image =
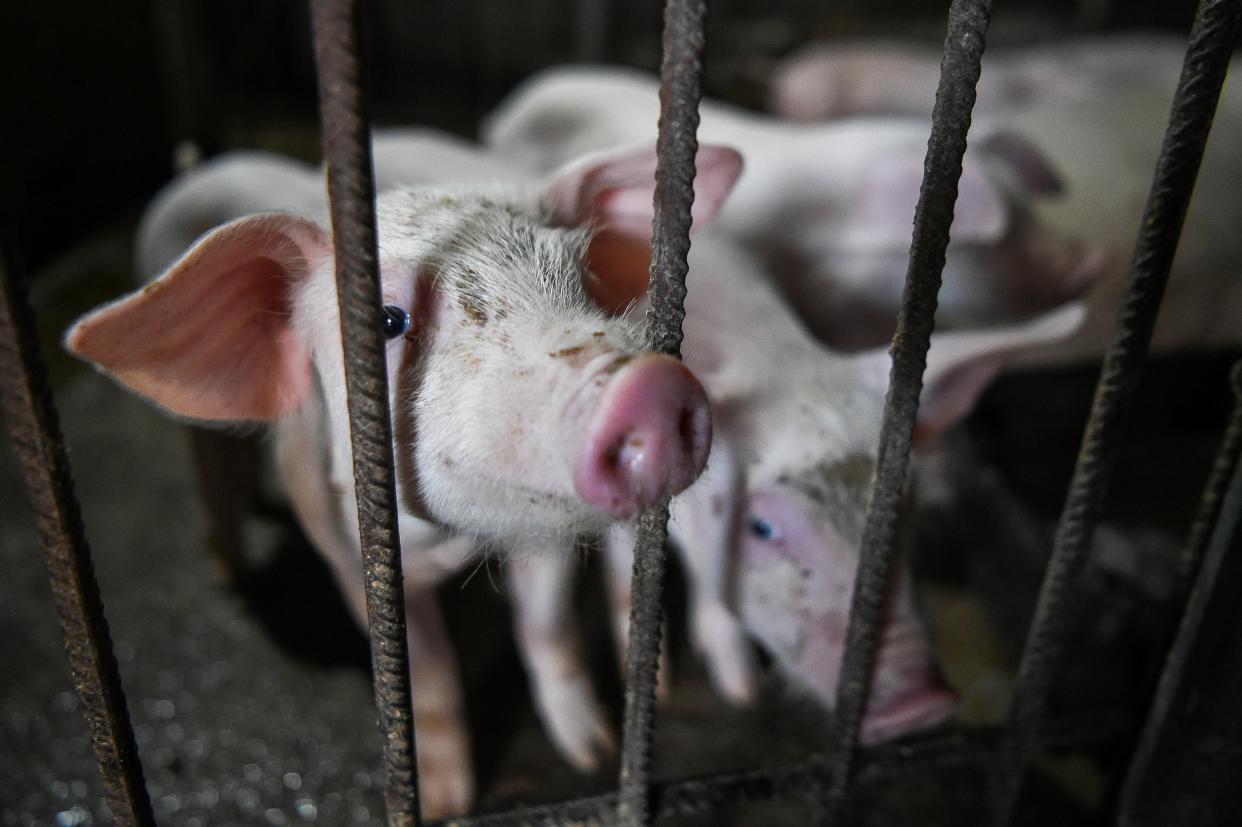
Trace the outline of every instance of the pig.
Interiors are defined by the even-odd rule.
[[[539,187],[474,185],[401,188],[383,192],[376,203],[383,302],[375,317],[389,339],[386,359],[393,424],[407,625],[424,812],[433,817],[465,811],[473,798],[473,778],[455,659],[445,636],[433,585],[483,551],[567,554],[580,533],[596,533],[692,483],[704,466],[710,443],[710,413],[702,386],[679,361],[643,350],[639,320],[623,310],[637,298],[624,251],[649,242],[655,151],[650,147],[585,156],[552,174]],[[330,564],[358,621],[366,617],[330,234],[312,214],[321,207],[322,179],[291,161],[264,170],[291,186],[265,188],[253,200],[221,188],[213,210],[276,199],[286,211],[243,216],[201,236],[145,288],[91,312],[67,331],[66,348],[176,417],[200,424],[263,423],[270,435],[278,475],[309,538]],[[735,151],[707,146],[700,149],[695,223],[709,223],[741,167]],[[194,216],[170,198],[152,214],[176,231]],[[151,233],[148,264],[158,261],[163,249]]]
[[[873,477],[890,360],[885,348],[848,355],[824,347],[806,329],[748,254],[713,231],[697,238],[691,249],[683,353],[687,362],[703,380],[714,409],[715,434],[706,471],[692,487],[671,502],[670,537],[687,568],[691,635],[719,692],[742,704],[756,696],[757,673],[751,638],[770,653],[782,676],[828,710],[833,707],[867,496]],[[954,711],[955,697],[936,674],[929,637],[918,613],[908,570],[899,564],[878,652],[876,673],[861,732],[863,743],[872,744],[944,722]],[[1015,353],[1068,336],[1083,319],[1084,309],[1076,303],[1017,327],[938,334],[933,338],[918,423],[919,440],[925,445],[968,412],[985,385]],[[631,525],[615,524],[606,545],[615,630],[624,648],[628,625],[633,538]],[[589,703],[550,707],[551,729],[608,742],[606,723]],[[566,632],[573,626],[563,589],[545,584],[541,613],[555,642],[555,617]],[[526,580],[556,584],[554,560],[528,560]]]
[[[1089,293],[1088,318],[1078,333],[1057,346],[1032,353],[1022,364],[1044,366],[1099,360],[1109,343],[1173,95],[1183,59],[1185,41],[1170,36],[1125,34],[1034,46],[1014,51],[989,51],[985,57],[972,133],[1014,135],[1048,161],[1066,186],[1060,198],[1033,199],[1028,207],[1041,223],[1059,233],[1077,232],[1093,240],[1104,253],[1096,285]],[[1151,345],[1157,354],[1233,349],[1242,346],[1242,284],[1237,277],[1242,267],[1242,208],[1234,192],[1242,176],[1242,159],[1234,149],[1242,132],[1242,86],[1226,82]],[[802,58],[794,58],[774,75],[772,99],[780,114],[801,119],[897,111],[926,118],[932,109],[939,56],[927,50],[887,44],[862,44],[840,49],[822,47]],[[966,161],[979,160],[981,147],[972,142]],[[1237,58],[1230,64],[1233,75],[1239,70]]]
[[[925,119],[896,116],[864,118],[814,125],[791,124],[705,99],[701,106],[701,139],[735,146],[747,157],[747,167],[719,217],[718,228],[741,240],[789,294],[816,335],[837,350],[859,350],[884,344],[891,337],[907,268],[913,213],[921,182],[929,128]],[[975,135],[962,175],[937,318],[939,328],[1014,324],[1072,299],[1096,282],[1109,263],[1108,251],[1069,228],[1051,228],[1035,215],[1034,204],[1056,200],[1063,182],[1037,149],[1016,135],[1001,131]],[[653,136],[659,108],[656,79],[641,72],[617,68],[559,67],[532,77],[510,95],[484,124],[483,139],[501,154],[543,171],[580,152],[625,144]]]

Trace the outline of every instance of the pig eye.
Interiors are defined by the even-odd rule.
[[[397,305],[385,305],[382,310],[382,320],[384,332],[388,339],[394,339],[406,333],[410,329],[411,321],[409,313]]]
[[[771,541],[777,539],[779,535],[779,531],[774,524],[761,518],[754,517],[750,519],[749,528],[751,534],[761,540],[765,541]]]

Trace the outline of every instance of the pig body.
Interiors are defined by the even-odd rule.
[[[898,116],[862,118],[825,124],[797,125],[704,99],[701,108],[700,138],[737,147],[746,157],[747,165],[716,226],[739,239],[794,299],[806,321],[823,341],[836,348],[859,349],[881,345],[891,336],[907,268],[913,214],[922,176],[929,127],[924,119]],[[1013,136],[999,135],[983,140],[964,168],[938,313],[941,328],[1013,323],[1073,298],[1092,284],[1105,264],[1104,251],[1079,239],[1077,232],[1052,230],[1032,213],[1031,203],[1051,199],[1060,185],[1036,151]],[[580,152],[652,139],[659,110],[657,82],[653,77],[631,70],[565,66],[549,70],[526,81],[491,116],[484,129],[484,140],[500,153],[538,169],[547,169]]]
[[[972,130],[1018,136],[1048,159],[1066,185],[1062,197],[1032,201],[1030,208],[1040,221],[1057,231],[1080,233],[1102,246],[1108,262],[1089,296],[1089,316],[1080,333],[1058,346],[1030,354],[1025,364],[1047,364],[1099,359],[1109,341],[1184,54],[1185,41],[1163,36],[1116,35],[986,55]],[[1242,178],[1242,159],[1234,149],[1242,130],[1242,86],[1226,82],[1152,342],[1157,352],[1235,348],[1242,344],[1242,239],[1237,231],[1242,213],[1235,191]],[[939,53],[889,44],[857,44],[840,49],[825,47],[790,61],[773,79],[773,99],[779,113],[803,120],[883,112],[929,117],[938,73]]]
[[[473,554],[493,548],[568,554],[578,533],[601,531],[610,523],[690,484],[706,460],[710,428],[704,393],[689,372],[673,359],[642,353],[640,327],[633,318],[604,311],[593,295],[609,289],[608,250],[595,251],[599,238],[647,243],[655,153],[650,150],[585,160],[552,177],[541,190],[471,186],[400,189],[382,194],[377,210],[383,303],[410,316],[394,330],[376,307],[376,323],[385,325],[410,652],[416,673],[414,700],[425,811],[434,814],[458,813],[469,806],[473,784],[456,670],[431,587]],[[290,186],[245,195],[219,184],[230,170],[224,164],[200,178],[218,197],[197,203],[211,212],[278,206],[290,211],[243,217],[202,236],[152,284],[79,320],[66,338],[68,348],[172,413],[198,422],[270,422],[279,473],[301,523],[332,566],[358,619],[366,618],[330,236],[308,213],[321,208],[321,174],[288,162],[262,169]],[[191,232],[194,202],[182,212],[171,198],[151,214],[172,231]],[[725,193],[737,167],[735,153],[708,150],[715,162],[707,175]],[[635,216],[609,198],[634,186],[649,194]],[[708,196],[697,205],[700,222],[710,217]],[[152,243],[149,264],[158,267],[159,245]]]

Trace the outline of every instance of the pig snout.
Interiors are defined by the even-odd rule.
[[[952,716],[957,708],[957,696],[943,682],[932,665],[927,638],[918,624],[908,621],[887,624],[879,653],[872,693],[868,701],[859,737],[864,745],[873,745],[913,732],[936,726]]]
[[[701,474],[710,448],[711,420],[706,394],[696,378],[681,362],[665,355],[647,354],[625,364],[609,381],[591,419],[584,448],[576,462],[574,473],[575,488],[584,501],[617,518],[627,517],[687,488]]]

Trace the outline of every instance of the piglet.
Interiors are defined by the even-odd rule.
[[[884,116],[810,125],[792,124],[705,99],[701,106],[700,138],[737,147],[747,157],[746,169],[720,215],[717,227],[740,239],[791,296],[816,334],[834,348],[855,350],[882,345],[891,338],[907,269],[913,216],[923,172],[929,128],[923,117]],[[937,320],[940,329],[1016,323],[1074,298],[1096,282],[1109,263],[1106,251],[1070,226],[1051,227],[1036,214],[1034,206],[1056,200],[1064,183],[1042,153],[1019,135],[975,129],[960,185]],[[656,78],[633,70],[563,66],[533,76],[510,95],[484,124],[484,140],[500,153],[538,169],[550,169],[581,152],[653,138],[659,107]]]
[[[687,569],[691,636],[721,694],[736,702],[749,702],[757,692],[757,669],[750,639],[769,651],[783,676],[827,708],[833,707],[867,496],[872,483],[889,365],[887,349],[845,355],[823,347],[800,322],[754,260],[719,235],[707,233],[692,246],[683,353],[703,380],[713,406],[716,431],[706,471],[690,489],[673,500],[669,534]],[[908,570],[899,564],[882,633],[875,681],[863,724],[863,742],[874,743],[938,724],[953,714],[955,697],[939,678],[925,626],[918,613]],[[918,423],[920,442],[927,444],[967,413],[989,380],[1018,351],[1045,345],[1070,334],[1083,319],[1083,307],[1074,304],[1021,326],[994,330],[936,334],[930,353]],[[607,722],[581,699],[582,688],[566,680],[550,696],[574,695],[580,702],[546,708],[549,726],[583,749],[607,741]],[[628,631],[633,530],[620,523],[611,530],[606,546],[614,625],[623,649]],[[528,581],[544,583],[541,615],[569,628],[568,597],[553,561],[532,559],[523,568]]]
[[[577,534],[596,531],[690,485],[702,469],[710,446],[710,416],[703,388],[681,363],[643,350],[641,323],[620,310],[641,297],[644,286],[628,281],[631,252],[649,242],[656,153],[649,147],[581,158],[556,172],[540,188],[472,186],[395,189],[379,196],[377,211],[383,305],[374,314],[390,341],[387,353],[408,628],[424,809],[431,816],[467,810],[474,788],[455,661],[443,629],[432,586],[482,548],[537,550],[568,555]],[[248,215],[204,234],[147,287],[92,312],[68,330],[66,347],[176,417],[199,423],[266,423],[271,433],[278,472],[300,522],[331,566],[360,623],[365,612],[330,233],[313,215],[322,183],[313,173],[304,188],[293,174],[279,196],[293,212]],[[702,147],[694,219],[700,227],[711,219],[738,173],[741,161],[732,149]]]
[[[989,52],[984,61],[967,163],[976,162],[999,147],[1027,177],[1044,175],[1039,158],[1065,185],[1060,198],[1032,199],[1028,207],[1039,222],[1057,234],[1078,233],[1094,241],[1102,261],[1088,299],[1088,320],[1073,338],[1023,359],[1024,364],[1047,365],[1099,359],[1109,342],[1183,58],[1186,42],[1170,36],[1124,34]],[[1242,181],[1242,159],[1235,149],[1242,134],[1242,85],[1225,83],[1153,340],[1154,352],[1207,350],[1242,346],[1242,285],[1236,276],[1242,267],[1242,206],[1236,196],[1237,182]],[[783,66],[774,76],[772,98],[779,114],[802,119],[894,112],[929,117],[940,56],[921,47],[866,42],[848,46],[820,46]],[[978,302],[997,304],[1011,299],[983,293]],[[1242,68],[1235,58],[1231,75]]]

